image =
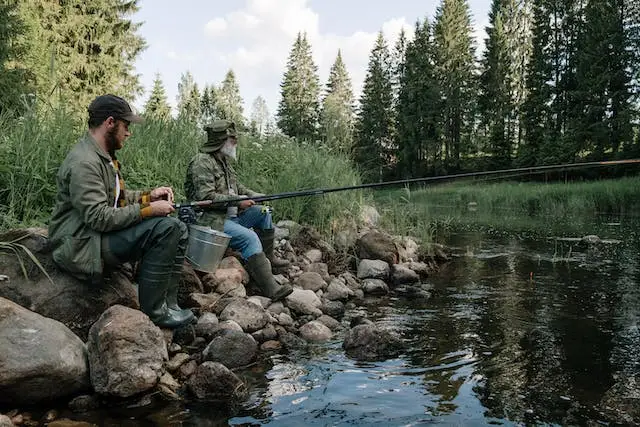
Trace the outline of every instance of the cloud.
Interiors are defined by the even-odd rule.
[[[228,69],[233,69],[238,79],[243,95],[252,94],[252,99],[245,99],[245,104],[249,106],[255,97],[260,94],[264,96],[268,103],[270,111],[273,114],[279,100],[279,85],[286,67],[286,62],[293,43],[299,32],[305,32],[311,45],[314,61],[318,67],[321,83],[324,87],[331,66],[335,59],[339,49],[352,79],[355,95],[359,94],[366,72],[369,55],[377,36],[376,32],[356,31],[347,35],[339,35],[320,31],[320,16],[311,8],[306,0],[248,0],[244,6],[223,16],[210,19],[205,26],[204,33],[210,42],[216,41],[219,50],[220,42],[227,43],[228,48],[219,54],[217,59]],[[409,24],[404,17],[396,17],[385,22],[380,26],[391,48],[403,27],[409,36],[413,33],[413,24]]]

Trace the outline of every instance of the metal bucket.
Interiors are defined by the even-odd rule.
[[[189,236],[188,245],[185,256],[194,269],[202,272],[213,273],[217,268],[224,255],[231,237],[230,235],[207,227],[191,224],[189,227]]]

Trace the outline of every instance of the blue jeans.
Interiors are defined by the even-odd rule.
[[[263,210],[263,206],[259,205],[254,205],[249,208],[244,210],[236,218],[227,218],[224,223],[224,232],[230,235],[231,239],[229,245],[232,249],[240,251],[243,258],[245,260],[254,255],[263,251],[261,242],[257,234],[251,228],[266,230],[273,228],[271,214],[268,209]]]

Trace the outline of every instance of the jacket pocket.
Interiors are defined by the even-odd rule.
[[[53,259],[60,268],[82,279],[89,279],[101,273],[99,265],[101,265],[99,252],[96,253],[93,249],[94,242],[92,237],[84,237],[80,238],[72,237],[67,237],[64,241],[53,253]]]

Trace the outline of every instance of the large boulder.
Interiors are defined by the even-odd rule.
[[[14,405],[38,403],[72,395],[90,389],[89,374],[85,344],[63,324],[28,310],[0,296],[0,403]]]
[[[403,347],[403,342],[401,338],[394,333],[386,329],[380,327],[372,323],[358,324],[346,333],[343,343],[343,347],[347,355],[357,360],[370,361],[378,361],[397,356]]]
[[[90,327],[108,307],[118,304],[135,308],[139,307],[134,285],[131,280],[130,272],[123,268],[105,273],[104,283],[100,285],[93,285],[78,280],[59,270],[53,262],[48,244],[46,229],[24,229],[10,231],[0,236],[0,242],[14,242],[13,247],[16,251],[8,250],[0,250],[0,271],[8,278],[0,282],[0,296],[8,299],[43,316],[60,321],[81,338],[85,340]],[[34,263],[31,254],[37,259],[40,265]],[[42,270],[48,273],[48,277]]]
[[[364,259],[368,259],[381,260],[385,261],[389,264],[395,264],[399,262],[399,251],[393,239],[390,235],[374,230],[368,232],[358,239],[356,243],[359,258]]]
[[[90,329],[87,345],[88,349],[91,379],[95,391],[101,394],[120,397],[129,397],[153,388],[158,382],[164,371],[164,364],[168,359],[166,344],[161,330],[142,312],[122,306],[117,305],[108,309]]]

